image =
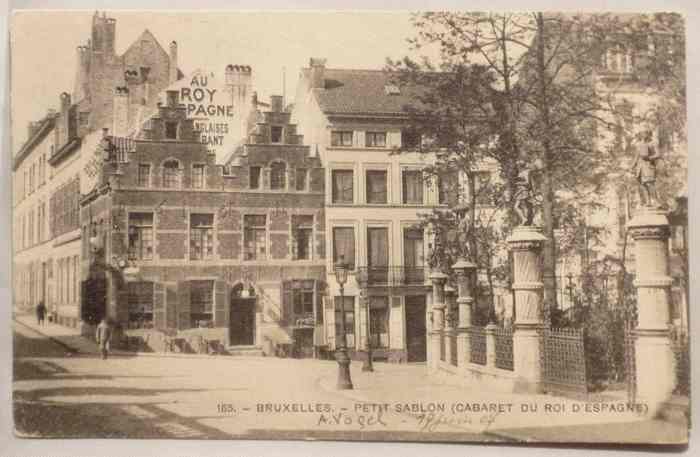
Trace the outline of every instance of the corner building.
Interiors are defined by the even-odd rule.
[[[200,351],[196,344],[203,338],[235,354],[291,354],[312,356],[322,330],[321,296],[325,291],[325,231],[323,170],[317,157],[312,157],[283,108],[280,97],[274,97],[269,112],[259,113],[257,124],[245,142],[228,159],[226,164],[216,164],[215,154],[208,152],[178,99],[178,91],[167,91],[167,101],[132,140],[106,135],[102,142],[105,160],[101,172],[101,184],[82,200],[83,250],[90,260],[84,264],[83,274],[89,291],[107,291],[94,300],[95,308],[84,312],[93,322],[106,313],[129,335],[139,336],[156,350],[162,350],[158,337],[164,331],[175,338],[184,350]]]
[[[420,140],[408,131],[408,116],[403,108],[414,100],[415,94],[403,92],[390,81],[390,76],[381,70],[351,70],[326,68],[326,60],[311,58],[309,67],[301,70],[294,108],[294,120],[298,123],[306,141],[320,156],[325,169],[327,250],[328,256],[326,264],[330,298],[325,307],[326,336],[329,346],[334,348],[341,330],[340,291],[334,275],[334,264],[342,255],[351,270],[344,288],[348,348],[352,358],[364,358],[369,339],[374,359],[398,362],[426,360],[426,330],[429,324],[428,313],[431,299],[426,255],[429,251],[429,235],[416,226],[420,220],[419,214],[447,204],[446,196],[437,191],[438,186],[423,177],[423,170],[435,158],[420,152],[395,154],[395,149],[417,147]]]

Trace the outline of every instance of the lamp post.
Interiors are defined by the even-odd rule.
[[[351,379],[349,366],[350,360],[347,350],[346,327],[346,319],[344,303],[344,286],[347,280],[348,266],[344,261],[344,256],[340,256],[334,267],[335,277],[340,289],[341,307],[340,305],[341,317],[341,332],[339,346],[336,350],[336,359],[339,366],[339,370],[337,388],[339,390],[353,390],[353,385]]]
[[[359,279],[359,286],[360,284],[362,298],[365,305],[366,317],[366,357],[363,362],[362,371],[365,372],[373,372],[372,347],[371,341],[370,302],[367,286],[367,278],[365,274],[360,274]]]

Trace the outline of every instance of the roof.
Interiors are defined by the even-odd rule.
[[[13,163],[13,171],[17,170],[21,164],[29,155],[40,141],[54,128],[55,124],[56,114],[49,114],[40,121],[41,125],[37,127],[34,133],[21,147],[15,156]]]
[[[403,115],[407,114],[405,108],[416,103],[418,91],[414,88],[401,87],[399,94],[389,95],[386,87],[394,85],[391,74],[382,70],[326,69],[324,71],[325,88],[314,90],[317,100],[322,111],[327,114]],[[301,71],[306,80],[310,80],[310,69],[306,68]]]

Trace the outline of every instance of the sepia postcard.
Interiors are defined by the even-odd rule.
[[[689,439],[690,411],[686,38],[685,15],[671,12],[301,12],[16,10],[10,20],[11,96],[13,415],[16,438],[232,439],[686,445]]]

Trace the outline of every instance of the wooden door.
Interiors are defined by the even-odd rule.
[[[246,346],[255,344],[255,318],[256,298],[244,298],[234,297],[231,301],[230,321],[229,325],[230,333],[230,344],[234,346]]]
[[[405,299],[407,359],[408,362],[425,362],[427,358],[426,337],[426,301],[425,296],[406,296]]]

